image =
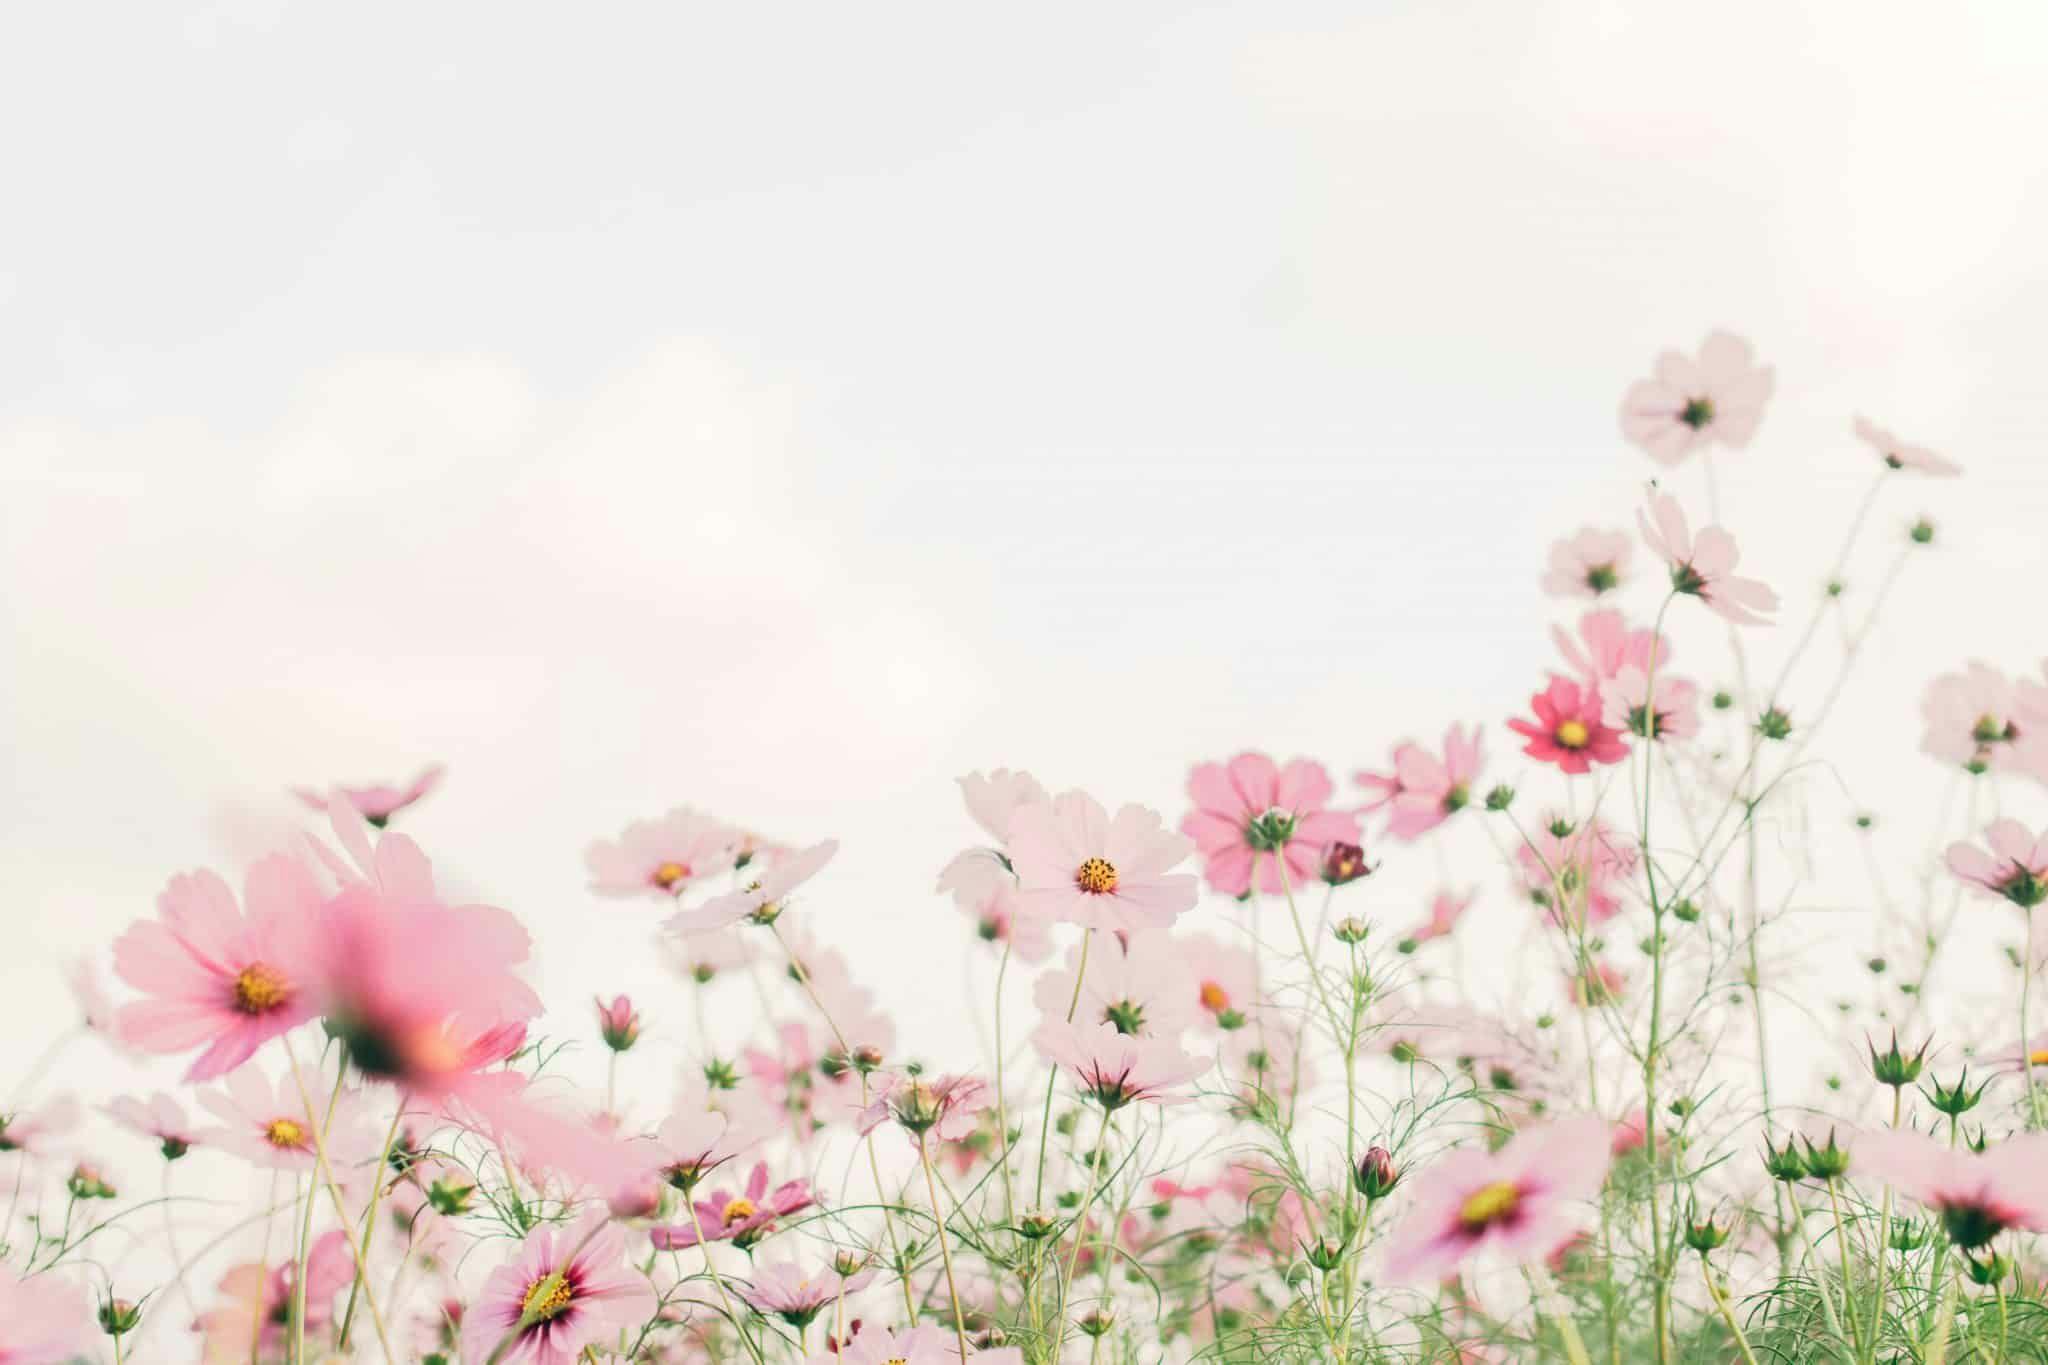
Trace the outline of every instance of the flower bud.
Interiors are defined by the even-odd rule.
[[[1923,546],[1932,543],[1935,538],[1936,525],[1930,520],[1923,517],[1916,520],[1909,529],[1909,536],[1912,542]]]
[[[1060,1222],[1052,1215],[1044,1212],[1025,1213],[1018,1221],[1017,1226],[1018,1233],[1028,1240],[1035,1241],[1042,1240],[1057,1231]]]
[[[1354,945],[1365,940],[1369,932],[1369,926],[1362,920],[1356,917],[1346,917],[1338,922],[1333,929],[1333,933],[1337,940],[1348,945]]]
[[[1092,1338],[1098,1338],[1105,1335],[1114,1328],[1114,1316],[1106,1310],[1095,1310],[1081,1318],[1077,1324],[1080,1331],[1085,1335]]]
[[[134,1303],[123,1299],[110,1299],[100,1305],[97,1318],[106,1335],[118,1337],[135,1330],[141,1321],[141,1308]]]
[[[633,1047],[640,1033],[642,1022],[626,995],[620,994],[608,1006],[601,998],[596,1001],[600,1033],[605,1045],[615,1052],[624,1052]]]
[[[1730,1229],[1719,1225],[1711,1218],[1699,1220],[1689,1212],[1685,1227],[1684,1237],[1688,1247],[1704,1256],[1724,1244],[1730,1235]]]
[[[469,1211],[475,1191],[475,1185],[467,1180],[452,1176],[442,1176],[431,1183],[427,1192],[429,1202],[435,1211],[445,1216],[458,1216]]]
[[[1327,1274],[1341,1266],[1343,1259],[1343,1248],[1327,1240],[1319,1240],[1307,1249],[1307,1259],[1314,1268]]]
[[[1755,727],[1757,733],[1766,740],[1782,741],[1788,738],[1793,728],[1791,719],[1788,713],[1773,704],[1766,708],[1759,717]]]
[[[1804,1163],[1812,1177],[1825,1181],[1832,1181],[1846,1174],[1850,1165],[1850,1154],[1837,1145],[1835,1131],[1831,1127],[1825,1147],[1817,1147],[1808,1139],[1804,1139],[1805,1148]]]
[[[175,1161],[185,1156],[190,1150],[190,1143],[182,1138],[166,1136],[161,1140],[160,1149],[165,1161]]]
[[[1888,1242],[1892,1249],[1905,1253],[1916,1250],[1927,1242],[1929,1228],[1915,1220],[1908,1218],[1894,1218]]]
[[[1980,1261],[1966,1253],[1962,1258],[1968,1276],[1976,1285],[1988,1287],[1999,1284],[2011,1275],[2014,1263],[2011,1258],[1999,1253],[1989,1253]]]
[[[852,1059],[854,1068],[863,1074],[870,1074],[883,1064],[884,1055],[878,1047],[864,1044],[854,1049]]]
[[[1488,793],[1484,802],[1486,810],[1497,813],[1508,811],[1514,800],[1515,792],[1513,788],[1504,784],[1494,786]]]
[[[1806,1163],[1797,1151],[1793,1140],[1788,1139],[1786,1146],[1782,1149],[1775,1149],[1766,1136],[1763,1162],[1766,1172],[1772,1179],[1789,1184],[1804,1180],[1809,1174]]]
[[[79,1163],[67,1179],[67,1188],[74,1198],[81,1200],[116,1198],[118,1192],[106,1179],[97,1167],[86,1163]]]
[[[1923,1089],[1922,1093],[1937,1111],[1952,1118],[1957,1118],[1975,1107],[1988,1087],[1988,1081],[1981,1084],[1973,1091],[1967,1085],[1967,1067],[1965,1067],[1952,1087],[1944,1087],[1938,1080],[1934,1080],[1932,1093]]]
[[[1898,1090],[1915,1082],[1921,1074],[1928,1044],[1924,1042],[1916,1053],[1909,1056],[1902,1053],[1894,1029],[1888,1049],[1880,1053],[1867,1038],[1866,1045],[1870,1055],[1873,1074],[1878,1083]]]
[[[1374,1145],[1361,1159],[1354,1173],[1354,1186],[1370,1202],[1386,1197],[1399,1184],[1400,1174],[1389,1151],[1384,1146]]]

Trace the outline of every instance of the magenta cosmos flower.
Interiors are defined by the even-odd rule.
[[[962,1365],[955,1335],[927,1325],[898,1331],[872,1327],[858,1332],[835,1350],[820,1351],[808,1357],[807,1365]],[[1024,1356],[1019,1348],[1007,1347],[973,1352],[968,1358],[972,1365],[1024,1365]]]
[[[1968,1250],[1980,1247],[2008,1228],[2048,1232],[2048,1134],[2032,1134],[2003,1141],[1980,1154],[1954,1150],[1928,1136],[1903,1130],[1879,1130],[1860,1135],[1852,1149],[1854,1175],[1889,1184],[1918,1203],[1938,1213],[1952,1241]]]
[[[1034,1033],[1034,1042],[1044,1056],[1073,1073],[1086,1096],[1112,1112],[1136,1101],[1175,1105],[1189,1098],[1168,1093],[1208,1071],[1210,1060],[1185,1053],[1173,1039],[1121,1034],[1113,1024],[1077,1020],[1071,1024],[1056,1020],[1046,1022]]]
[[[816,1198],[808,1185],[800,1180],[786,1182],[771,1189],[767,1164],[756,1163],[743,1190],[718,1189],[693,1204],[705,1241],[729,1240],[742,1249],[750,1248],[774,1230],[775,1220],[814,1205]],[[690,1222],[673,1226],[653,1228],[649,1235],[657,1249],[674,1250],[698,1245],[697,1227]]]
[[[1361,837],[1357,815],[1325,809],[1334,789],[1325,769],[1311,760],[1295,759],[1281,768],[1263,754],[1243,753],[1226,763],[1197,764],[1190,776],[1187,790],[1197,809],[1182,820],[1181,832],[1193,840],[1204,859],[1208,884],[1223,894],[1242,897],[1251,891],[1256,867],[1258,889],[1275,895],[1284,889],[1279,861],[1285,859],[1286,887],[1301,887],[1316,875],[1325,851],[1335,842],[1357,843]]]
[[[1668,564],[1674,591],[1699,598],[1709,609],[1737,624],[1771,624],[1763,613],[1776,611],[1779,603],[1775,592],[1762,582],[1733,574],[1740,557],[1733,537],[1719,526],[1705,526],[1694,536],[1678,503],[1667,495],[1651,493],[1646,513],[1638,511],[1638,526],[1648,546]]]
[[[1744,448],[1754,436],[1775,384],[1772,368],[1756,365],[1750,344],[1726,332],[1717,330],[1707,337],[1696,359],[1670,349],[1657,356],[1653,377],[1634,383],[1623,396],[1620,419],[1623,436],[1662,464],[1676,464],[1696,451],[1718,445],[1733,449]]]
[[[380,829],[386,826],[394,815],[421,800],[437,787],[445,771],[442,765],[434,764],[424,768],[408,785],[374,784],[362,786],[336,786],[330,793],[304,787],[294,788],[294,794],[306,805],[317,812],[327,812],[332,797],[337,796],[349,804],[370,824]]]
[[[1458,1151],[1403,1182],[1415,1192],[1407,1213],[1388,1233],[1383,1277],[1391,1284],[1420,1285],[1442,1282],[1473,1258],[1482,1256],[1519,1267],[1542,1262],[1584,1229],[1590,1221],[1587,1204],[1598,1197],[1610,1160],[1610,1125],[1603,1119],[1586,1116],[1524,1131],[1497,1152]]]
[[[1659,672],[1653,680],[1643,669],[1631,666],[1623,668],[1603,689],[1603,719],[1606,724],[1642,738],[1660,741],[1690,739],[1698,733],[1698,689],[1691,681]]]
[[[122,1008],[118,1028],[124,1041],[147,1052],[174,1053],[205,1047],[185,1075],[190,1082],[215,1078],[244,1063],[266,1042],[311,1017],[314,1002],[306,989],[307,927],[322,898],[308,868],[296,858],[280,855],[257,862],[246,876],[244,913],[225,881],[206,870],[173,878],[158,899],[158,920],[133,924],[114,944],[115,971],[123,982],[148,997]]]
[[[1199,895],[1196,876],[1172,871],[1194,848],[1190,840],[1165,829],[1157,813],[1132,803],[1121,807],[1112,819],[1094,797],[1072,790],[1051,801],[1025,805],[1012,814],[1009,852],[1019,883],[1019,905],[1024,913],[1115,932],[1169,927],[1179,914],[1193,907]]]
[[[1445,733],[1442,759],[1416,743],[1406,741],[1394,748],[1392,774],[1356,773],[1356,782],[1380,794],[1366,806],[1367,811],[1389,808],[1388,836],[1410,841],[1433,829],[1467,805],[1480,770],[1482,742],[1480,728],[1453,725]]]
[[[97,1333],[90,1301],[81,1289],[53,1275],[39,1275],[32,1281],[17,1278],[11,1270],[0,1268],[0,1365],[52,1365],[93,1355]]]
[[[707,878],[729,871],[738,862],[744,837],[740,831],[688,807],[678,807],[657,819],[630,823],[615,842],[596,841],[584,853],[592,892],[607,897],[678,897]]]
[[[542,1226],[527,1236],[516,1256],[493,1271],[462,1323],[462,1358],[466,1365],[482,1365],[509,1334],[512,1344],[498,1360],[546,1365],[573,1365],[586,1346],[614,1344],[621,1332],[634,1333],[655,1315],[658,1300],[648,1281],[624,1265],[624,1232],[606,1223],[606,1214],[594,1211],[570,1226]]]
[[[1626,533],[1583,528],[1574,535],[1555,542],[1550,550],[1548,568],[1541,580],[1542,590],[1554,596],[1596,598],[1621,586],[1626,577],[1633,547]]]
[[[1988,770],[2006,771],[2020,766],[2019,742],[2034,726],[2021,724],[2024,697],[2023,686],[2017,686],[2003,672],[1980,661],[1970,661],[1962,672],[1939,675],[1929,683],[1922,697],[1923,753],[1978,774]]]
[[[1536,720],[1509,719],[1508,727],[1528,740],[1522,752],[1533,758],[1554,764],[1565,774],[1585,774],[1593,763],[1611,764],[1623,761],[1628,751],[1619,731],[1605,722],[1599,690],[1555,675],[1547,689],[1530,699]]]
[[[1951,843],[1947,851],[1946,862],[1952,874],[1973,884],[1982,893],[2001,897],[2028,911],[2048,899],[2048,829],[2036,837],[2014,819],[1999,819],[1986,828],[1985,837],[1990,852],[1966,842]]]
[[[1874,449],[1884,464],[1891,470],[1910,470],[1936,477],[1953,477],[1962,473],[1961,466],[1925,448],[1909,444],[1863,417],[1857,416],[1853,423],[1854,434]]]
[[[663,923],[668,932],[679,935],[707,933],[746,921],[763,925],[771,924],[781,914],[788,895],[823,869],[836,853],[838,842],[829,840],[772,861],[759,877],[740,890],[712,897],[697,908],[679,911]]]

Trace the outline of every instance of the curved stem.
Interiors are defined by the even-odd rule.
[[[1073,1224],[1075,1240],[1060,1285],[1059,1319],[1049,1360],[1060,1361],[1071,1308],[1071,1287],[1078,1260],[1086,1240],[1086,1219],[1099,1192],[1102,1166],[1113,1110],[1105,1106],[1091,1161],[1089,1190],[1085,1199],[1076,1214]]]
[[[1730,1331],[1746,1365],[1758,1365],[1757,1359],[1733,1313],[1725,1294],[1716,1282],[1704,1255],[1701,1259],[1702,1276],[1709,1294],[1723,1321]]]
[[[941,1253],[956,1330],[956,1336],[962,1361],[966,1361],[969,1351],[964,1324],[964,1315],[957,1289],[952,1259],[945,1228],[946,1216],[938,1196],[925,1134],[918,1133],[918,1154],[934,1216],[935,1230]]]

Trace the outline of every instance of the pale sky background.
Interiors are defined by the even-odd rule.
[[[1548,542],[1579,524],[1624,525],[1653,466],[1618,438],[1615,405],[1659,349],[1738,329],[1780,373],[1764,435],[1726,474],[1730,519],[1754,567],[1803,614],[1871,465],[1847,429],[1858,410],[1965,463],[1967,481],[1888,488],[1875,532],[1933,512],[1943,548],[1908,576],[1831,750],[1867,803],[1913,816],[1941,778],[1914,750],[1924,678],[1976,655],[2018,670],[2048,654],[2047,527],[2048,10],[2020,1],[1919,10],[1775,0],[1717,7],[1523,3],[953,6],[40,6],[9,15],[0,58],[0,869],[11,948],[0,960],[0,1023],[10,1039],[47,1037],[70,1017],[56,968],[144,912],[173,871],[235,864],[287,784],[394,777],[445,759],[447,787],[406,823],[453,881],[527,916],[562,1027],[583,1029],[589,992],[626,988],[679,1015],[641,943],[656,914],[597,903],[582,888],[585,843],[686,800],[791,840],[843,839],[810,922],[846,948],[925,1053],[959,1057],[963,924],[930,884],[971,831],[950,779],[999,764],[1180,815],[1186,765],[1248,746],[1320,756],[1343,776],[1455,718],[1488,721],[1495,779],[1530,776],[1499,726],[1554,665],[1536,580]],[[1407,924],[1437,873],[1428,856],[1390,848],[1374,909]],[[1710,677],[1720,637],[1693,624],[1691,660]],[[1450,869],[1506,907],[1489,866]],[[32,1046],[9,1045],[0,1082],[24,1072]],[[1695,469],[1671,482],[1701,510]]]

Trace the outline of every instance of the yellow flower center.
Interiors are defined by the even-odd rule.
[[[1519,1190],[1513,1182],[1501,1181],[1485,1186],[1468,1197],[1460,1209],[1460,1220],[1469,1229],[1476,1231],[1511,1215],[1519,1202]]]
[[[1203,1008],[1212,1013],[1219,1013],[1230,1007],[1230,997],[1221,985],[1213,981],[1203,981],[1199,991],[1199,1001]]]
[[[1581,720],[1569,719],[1559,725],[1556,732],[1556,740],[1565,747],[1575,749],[1585,746],[1590,737],[1588,728]]]
[[[265,1013],[282,1005],[289,999],[291,992],[289,984],[282,974],[258,961],[239,971],[234,983],[234,1003],[237,1010],[245,1014],[254,1015]]]
[[[2048,1066],[2048,1049],[2042,1049],[2031,1052],[2028,1058],[2029,1064],[2037,1066]]]
[[[690,875],[690,870],[686,864],[673,861],[663,861],[651,874],[652,883],[664,891],[671,890]]]
[[[547,1322],[559,1317],[568,1311],[574,1299],[574,1290],[566,1277],[544,1276],[529,1286],[522,1300],[522,1314],[533,1322]]]
[[[756,1204],[745,1198],[735,1198],[726,1204],[721,1214],[722,1221],[728,1226],[745,1220],[754,1216],[757,1211]]]
[[[1089,857],[1079,868],[1076,875],[1076,883],[1081,890],[1090,894],[1108,894],[1114,892],[1118,885],[1118,874],[1116,868],[1106,860],[1098,857]]]
[[[279,1118],[271,1121],[264,1130],[265,1139],[274,1147],[281,1149],[295,1149],[304,1145],[306,1134],[302,1125],[290,1118]]]

